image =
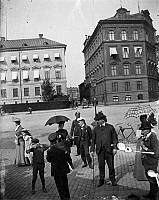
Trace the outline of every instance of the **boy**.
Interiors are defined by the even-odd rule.
[[[40,180],[41,178],[42,188],[43,192],[47,192],[45,187],[44,170],[45,165],[44,156],[44,151],[48,149],[49,147],[48,145],[44,145],[43,143],[43,145],[39,143],[39,139],[35,138],[33,139],[32,140],[32,145],[31,149],[26,151],[27,153],[32,152],[33,152],[33,165],[32,163],[33,168],[33,172],[32,187],[32,194],[35,194],[35,185],[37,177],[38,172],[39,170]]]

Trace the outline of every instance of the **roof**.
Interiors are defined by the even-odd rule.
[[[46,48],[57,47],[61,47],[66,48],[66,45],[49,39],[43,38],[34,38],[30,39],[26,39],[10,40],[6,40],[0,41],[0,51],[6,49],[16,49],[20,48],[22,49],[35,48],[39,47],[40,48]]]

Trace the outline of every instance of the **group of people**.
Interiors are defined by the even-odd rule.
[[[42,190],[46,193],[44,174],[44,169],[45,165],[44,158],[44,151],[48,150],[47,151],[46,156],[47,161],[51,163],[51,176],[53,176],[61,199],[70,199],[70,195],[67,175],[74,167],[70,153],[71,153],[72,140],[76,148],[77,152],[76,156],[81,156],[83,163],[82,168],[89,166],[90,169],[94,169],[93,168],[92,158],[96,152],[98,158],[99,178],[98,187],[104,186],[105,172],[105,163],[106,161],[109,171],[109,178],[113,186],[117,186],[117,182],[115,178],[114,156],[116,155],[118,148],[118,137],[114,126],[107,122],[107,118],[102,111],[97,113],[94,119],[93,129],[87,125],[85,119],[81,117],[78,111],[75,114],[75,119],[73,120],[70,133],[64,128],[64,121],[59,122],[59,129],[55,133],[51,133],[48,138],[50,145],[44,145],[40,144],[38,139],[32,138],[30,149],[26,149],[26,153],[28,154],[32,152],[33,159],[32,163],[33,167],[32,192],[34,195],[35,191],[35,184],[37,176],[38,170],[41,179],[42,185]],[[146,195],[144,195],[144,198],[148,198],[152,200],[157,200],[158,187],[156,179],[149,176],[147,171],[152,170],[157,173],[157,169],[159,156],[159,146],[156,134],[152,129],[152,123],[145,118],[141,123],[139,129],[141,134],[138,140],[139,145],[137,145],[141,152],[141,162],[144,168],[146,177],[150,184],[150,192]],[[15,136],[16,134],[16,143],[19,148],[17,148],[17,155],[20,155],[25,146],[24,131],[20,124],[20,121],[15,121],[16,125]],[[20,156],[16,158],[16,164],[25,165],[25,159],[23,160]],[[145,152],[154,152],[154,154],[142,154],[143,150]]]

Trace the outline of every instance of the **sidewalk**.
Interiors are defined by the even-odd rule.
[[[134,162],[135,153],[127,153],[119,151],[118,152],[115,158],[116,177],[118,182],[118,186],[114,187],[110,186],[108,181],[105,185],[99,188],[96,187],[98,180],[98,169],[97,158],[95,158],[95,165],[94,174],[95,176],[93,185],[93,170],[88,168],[88,167],[81,169],[82,164],[81,160],[79,156],[74,156],[75,152],[75,147],[72,148],[72,156],[75,168],[73,172],[68,175],[69,183],[69,187],[71,196],[71,200],[84,199],[98,200],[103,199],[111,200],[113,194],[120,200],[124,200],[126,196],[132,193],[141,196],[146,193],[149,188],[149,183],[146,181],[136,181],[133,176]],[[58,192],[57,192],[53,177],[50,176],[50,163],[46,162],[45,173],[46,186],[48,193],[43,193],[41,189],[41,183],[39,177],[38,177],[36,185],[36,192],[33,196],[31,193],[31,186],[32,172],[31,167],[15,167],[14,162],[15,153],[15,149],[1,149],[1,158],[0,156],[1,164],[1,186],[3,186],[3,179],[4,177],[5,189],[4,197],[3,195],[1,199],[8,200],[12,199],[29,200],[27,199],[41,200],[43,199],[48,200],[52,199],[53,200],[59,199]],[[106,179],[108,179],[108,170],[106,166],[106,174]]]

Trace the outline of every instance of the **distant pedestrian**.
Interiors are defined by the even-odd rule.
[[[79,135],[80,146],[80,150],[81,158],[84,163],[85,164],[81,167],[83,168],[87,166],[88,164],[90,168],[93,169],[92,163],[92,159],[90,155],[89,148],[91,144],[92,136],[92,131],[90,127],[90,126],[87,125],[84,118],[81,117],[77,119],[78,122],[80,126],[79,129],[80,137]]]
[[[30,150],[27,150],[27,153],[33,152],[33,164],[32,162],[33,170],[32,187],[32,194],[35,194],[35,184],[37,179],[37,175],[39,171],[39,173],[42,185],[42,189],[45,193],[47,192],[45,186],[44,170],[45,166],[44,155],[44,151],[48,149],[49,147],[48,145],[42,144],[39,143],[39,139],[35,138],[33,139],[32,140],[32,146]]]
[[[58,134],[56,133],[52,133],[48,138],[50,142],[51,145],[47,152],[47,161],[51,163],[51,176],[54,176],[54,178],[59,195],[61,200],[70,200],[70,194],[68,184],[68,180],[67,175],[70,171],[68,163],[68,157],[65,152],[65,149],[61,148],[61,146],[58,141]]]
[[[29,114],[32,114],[32,108],[30,107],[28,107]]]
[[[74,145],[75,145],[77,149],[76,152],[77,150],[76,156],[79,156],[80,154],[80,145],[79,136],[80,132],[79,134],[79,130],[78,126],[79,128],[79,124],[77,120],[80,116],[80,112],[76,111],[78,112],[75,112],[75,118],[72,122],[70,134],[74,141]]]
[[[20,167],[21,166],[25,166],[25,154],[24,156],[25,143],[23,137],[22,130],[24,129],[21,125],[21,120],[18,118],[13,118],[13,122],[14,121],[16,126],[15,131],[15,137],[16,151],[16,155],[15,162],[16,166]]]
[[[92,156],[94,153],[96,147],[96,152],[98,157],[99,169],[99,173],[100,179],[98,185],[98,187],[102,186],[104,184],[105,172],[105,159],[106,161],[108,166],[109,172],[109,176],[111,183],[112,181],[112,186],[116,186],[117,185],[115,177],[114,158],[114,156],[117,152],[117,148],[118,138],[115,129],[113,125],[107,123],[107,119],[105,115],[101,112],[99,112],[95,117],[94,119],[98,122],[98,125],[94,128],[93,132],[91,149],[90,149]]]

